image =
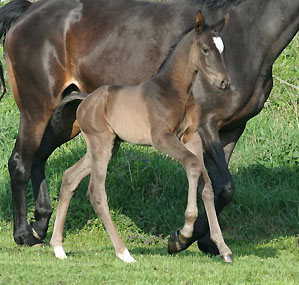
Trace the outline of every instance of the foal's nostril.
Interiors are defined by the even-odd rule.
[[[221,81],[220,88],[221,90],[225,90],[229,88],[230,84],[231,83],[227,80],[225,79]]]

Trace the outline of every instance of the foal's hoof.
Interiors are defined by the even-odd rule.
[[[232,255],[228,254],[230,255],[222,255],[220,256],[223,262],[228,263],[233,263],[234,259]]]
[[[187,239],[180,234],[180,230],[177,230],[176,232],[171,235],[168,241],[168,253],[170,254],[174,254],[186,249],[187,248],[189,247],[188,239]]]

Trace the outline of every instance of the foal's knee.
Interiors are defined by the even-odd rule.
[[[189,175],[192,177],[199,177],[202,171],[199,159],[194,155],[191,156],[187,157],[184,162],[184,167],[187,173],[187,175]]]

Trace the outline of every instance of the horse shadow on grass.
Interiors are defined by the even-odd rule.
[[[133,234],[165,237],[184,224],[184,212],[187,201],[187,181],[185,173],[180,164],[167,156],[158,153],[150,148],[138,148],[125,144],[110,162],[106,184],[109,202],[114,222],[121,233],[126,231],[128,236]],[[258,246],[261,241],[267,241],[284,236],[297,234],[296,230],[298,223],[298,208],[299,202],[297,197],[299,170],[299,164],[292,167],[268,168],[258,164],[253,164],[232,172],[236,186],[236,192],[233,202],[225,209],[220,217],[220,223],[225,236],[234,253],[241,255],[255,255],[262,258],[275,257],[277,252],[274,248]],[[86,196],[88,177],[79,186],[71,202],[66,224],[66,231],[72,233],[93,225],[98,220]],[[84,155],[84,149],[77,150],[71,149],[70,151],[51,157],[47,165],[47,173],[51,200],[55,212],[57,207],[60,183],[63,171],[72,165]],[[160,247],[143,246],[132,250],[137,253],[166,255],[166,243]],[[8,222],[12,222],[12,207],[5,209],[1,206],[0,213],[2,219]],[[34,206],[32,189],[28,189],[28,196],[29,212],[33,212]],[[47,241],[49,241],[53,226],[55,213],[51,219]],[[10,191],[5,191],[3,201],[11,201]],[[203,211],[202,203],[199,201],[199,212]],[[243,245],[245,240],[249,244],[243,248],[239,243]],[[187,251],[182,254],[196,254],[192,251]],[[52,179],[58,180],[53,187]],[[9,180],[4,187],[10,188]]]

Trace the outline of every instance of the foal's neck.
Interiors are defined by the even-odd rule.
[[[191,31],[180,41],[164,64],[163,65],[155,77],[155,80],[162,81],[164,86],[168,86],[168,88],[175,89],[180,96],[188,98],[189,96],[189,91],[192,85],[195,78],[196,72],[196,68],[194,62],[192,59],[192,48],[194,41],[195,31]]]

